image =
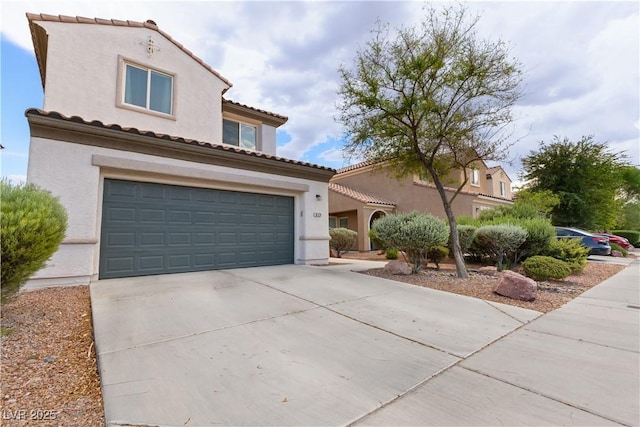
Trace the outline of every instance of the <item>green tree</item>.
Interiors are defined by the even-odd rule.
[[[515,205],[526,205],[533,206],[537,211],[545,216],[550,216],[553,209],[556,206],[560,203],[560,198],[550,190],[532,191],[529,189],[525,189],[518,191],[518,192],[515,198]]]
[[[623,229],[640,230],[640,168],[632,166],[623,166],[620,171],[622,183],[622,195],[623,205],[616,221],[616,228]]]
[[[615,223],[622,205],[620,197],[623,186],[621,176],[626,157],[622,154],[611,152],[606,143],[595,142],[592,136],[585,136],[575,143],[566,138],[562,139],[556,136],[551,143],[540,142],[539,152],[532,152],[522,160],[524,170],[523,177],[528,183],[527,187],[531,192],[550,191],[559,196],[560,202],[550,211],[554,226],[573,226],[589,230],[606,229],[611,228]]]
[[[508,47],[501,41],[494,42],[478,39],[475,32],[478,16],[469,20],[465,7],[444,8],[441,13],[432,8],[418,28],[400,28],[392,32],[388,26],[379,25],[373,33],[373,39],[357,54],[352,67],[340,66],[341,84],[338,120],[345,126],[347,139],[345,149],[348,154],[357,155],[374,162],[381,162],[399,177],[414,174],[428,176],[439,193],[450,228],[452,249],[458,277],[468,277],[460,245],[452,203],[468,180],[467,171],[482,160],[502,160],[508,148],[506,129],[511,121],[511,108],[520,97],[521,72],[519,62],[509,57]],[[452,170],[462,171],[463,179],[452,194],[446,194],[445,180]]]

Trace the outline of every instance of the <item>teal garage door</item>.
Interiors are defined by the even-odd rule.
[[[103,201],[99,275],[100,279],[232,268],[286,264],[293,263],[294,229],[292,197],[138,182],[110,179],[105,179]]]

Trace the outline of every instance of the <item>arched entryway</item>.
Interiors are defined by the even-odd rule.
[[[374,221],[384,216],[386,216],[386,212],[377,210],[379,211],[374,211],[370,217],[369,222],[369,227],[367,231],[371,229],[372,226]],[[370,241],[370,250],[374,251],[378,249],[375,245],[373,241]]]

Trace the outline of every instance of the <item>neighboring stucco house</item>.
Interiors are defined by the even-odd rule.
[[[328,182],[335,170],[276,156],[276,129],[287,121],[287,117],[224,99],[231,83],[150,21],[138,22],[27,14],[44,91],[44,107],[26,111],[31,134],[27,180],[57,195],[69,213],[67,236],[47,267],[34,275],[29,286],[82,283],[107,278],[279,264],[320,264],[328,262]]]
[[[363,162],[337,170],[329,184],[329,228],[344,227],[358,232],[357,251],[368,251],[373,249],[368,234],[374,220],[387,214],[413,211],[426,212],[441,218],[446,219],[441,199],[434,185],[427,178],[416,176],[409,176],[399,179],[385,169],[384,165]],[[511,181],[501,167],[488,168],[482,161],[477,167],[468,171],[468,181],[453,202],[453,211],[457,215],[477,216],[481,210],[512,203],[511,192]],[[462,171],[456,171],[445,179],[451,184],[462,182],[463,176]],[[450,197],[455,190],[452,185],[446,189]],[[500,196],[501,188],[505,190],[505,196]]]

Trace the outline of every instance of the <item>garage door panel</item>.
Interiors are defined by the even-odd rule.
[[[108,221],[112,223],[117,222],[127,222],[134,223],[136,220],[136,209],[130,208],[111,208],[105,211],[105,216]]]
[[[293,263],[293,198],[289,197],[176,186],[105,179],[99,278],[136,276],[142,275]]]

